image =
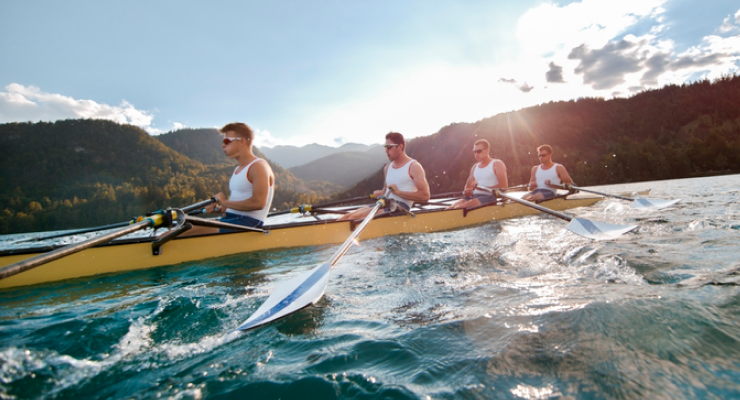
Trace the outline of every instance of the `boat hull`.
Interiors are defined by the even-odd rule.
[[[151,239],[143,239],[94,247],[62,258],[0,281],[0,288],[24,286],[109,273],[117,273],[170,265],[241,253],[284,248],[344,243],[354,227],[353,222],[330,220],[268,227],[270,233],[250,232],[224,233],[174,239],[163,245],[159,255],[153,255]],[[372,221],[359,236],[358,240],[366,240],[394,234],[424,233],[457,229],[505,219],[537,214],[537,210],[515,203],[506,203],[469,210],[438,210],[417,212],[414,217],[407,215],[379,217]],[[554,210],[562,210],[593,205],[603,197],[580,194],[546,201],[542,205]],[[8,254],[0,257],[0,268],[43,253],[27,253],[21,254]]]

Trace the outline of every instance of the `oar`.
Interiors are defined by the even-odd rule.
[[[27,259],[17,263],[11,264],[0,269],[0,279],[6,278],[55,260],[81,251],[94,246],[108,242],[114,239],[139,230],[149,227],[158,227],[164,224],[172,221],[172,216],[177,214],[171,210],[159,210],[144,217],[140,217],[136,220],[131,222],[130,226],[74,244],[70,245],[36,256]],[[211,203],[215,199],[211,199],[184,208],[181,210],[193,210]]]
[[[132,223],[129,221],[125,221],[117,223],[94,227],[80,229],[51,235],[34,237],[15,241],[11,244],[14,244],[52,239],[60,237],[69,236],[86,233],[116,228],[126,226],[128,226]]]
[[[329,280],[331,269],[372,219],[381,207],[385,206],[385,199],[381,197],[376,202],[374,207],[361,223],[334,254],[330,260],[303,274],[281,284],[274,291],[262,305],[242,324],[234,330],[248,330],[268,323],[288,315],[303,308],[314,304],[322,297]]]
[[[477,189],[487,190],[500,197],[505,198],[510,200],[570,222],[565,228],[572,232],[588,238],[599,240],[612,239],[637,228],[637,225],[619,225],[579,218],[574,218],[570,216],[522,199],[508,195],[498,189],[492,190],[485,188],[477,187]]]
[[[328,207],[365,200],[369,200],[375,198],[372,194],[368,196],[363,196],[340,200],[333,201],[315,205],[306,204],[286,210],[270,213],[268,217],[287,214],[292,213],[305,213],[310,212],[317,209]]]
[[[115,228],[128,226],[131,225],[131,221],[125,221],[116,223],[94,227],[78,229],[61,233],[44,236],[39,236],[15,241],[11,244],[26,243],[24,242],[40,241],[62,237],[69,236],[98,231],[101,231]],[[206,206],[216,199],[212,199],[189,206],[182,209],[185,213],[196,214],[203,213],[204,209],[200,208],[204,202]]]
[[[569,184],[565,184],[562,188],[569,190],[577,190],[600,195],[628,201],[632,201],[631,207],[638,209],[652,209],[657,210],[669,207],[680,201],[682,199],[672,200],[646,199],[642,198],[633,198],[617,195],[605,193],[589,189],[586,189]]]

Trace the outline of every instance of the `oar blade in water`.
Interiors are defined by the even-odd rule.
[[[573,218],[566,228],[572,232],[591,239],[600,240],[607,240],[616,238],[621,235],[637,228],[639,225],[620,225],[578,218]]]
[[[648,209],[657,210],[667,208],[674,205],[682,199],[670,200],[650,199],[638,198],[632,202],[631,207],[637,209]]]
[[[235,330],[248,330],[274,321],[315,303],[322,297],[331,273],[331,265],[327,262],[307,272],[279,285],[263,304],[259,307],[257,311]]]

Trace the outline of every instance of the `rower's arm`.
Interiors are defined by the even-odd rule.
[[[568,173],[565,167],[560,164],[558,164],[556,172],[557,172],[558,176],[563,184],[574,184],[573,180]]]
[[[537,188],[537,184],[536,177],[537,166],[534,166],[531,171],[531,176],[528,189],[531,191]]]
[[[498,160],[494,162],[493,169],[498,181],[498,185],[495,186],[495,188],[506,189],[508,188],[507,170],[505,165],[502,161]]]

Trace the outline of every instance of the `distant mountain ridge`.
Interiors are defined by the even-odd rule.
[[[309,181],[316,180],[327,181],[339,185],[342,189],[346,189],[356,184],[360,181],[374,174],[389,161],[381,146],[375,146],[364,152],[353,151],[345,152],[339,152],[326,156],[303,165],[293,167],[289,169],[296,177]]]
[[[351,143],[345,144],[339,147],[333,147],[313,143],[305,146],[280,145],[270,148],[265,147],[260,149],[263,153],[273,161],[285,168],[290,168],[306,164],[319,159],[333,154],[345,152],[366,152],[379,145],[370,146],[361,144]]]

